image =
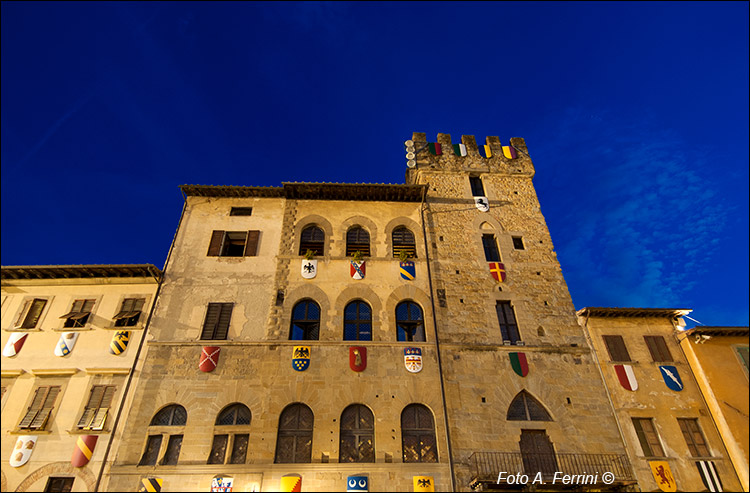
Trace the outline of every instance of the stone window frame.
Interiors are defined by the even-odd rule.
[[[427,333],[425,315],[425,311],[422,305],[414,299],[408,298],[409,299],[404,299],[397,303],[394,310],[396,330],[396,342],[405,342],[412,343],[419,342],[423,343],[427,342]],[[398,312],[399,307],[406,303],[410,303],[417,306],[421,312],[421,323],[423,340],[417,340],[414,339],[410,340],[407,338],[403,340],[399,339],[399,322],[403,319],[399,319]],[[411,325],[412,321],[410,314],[410,309],[406,312],[409,316],[407,320]],[[414,334],[415,336],[419,335],[418,329]]]
[[[292,306],[290,312],[291,316],[289,325],[288,340],[293,341],[317,341],[321,340],[321,335],[322,325],[321,321],[323,312],[320,304],[314,299],[307,296],[296,301]],[[309,307],[305,309],[305,318],[303,319],[295,318],[294,312],[301,303],[313,304],[317,306],[318,310],[317,327],[317,337],[313,338],[309,338],[305,337],[301,339],[294,338],[294,329],[295,321],[300,320],[304,320],[306,325],[312,326],[315,319],[308,318]],[[299,327],[303,330],[304,336],[308,336],[308,330],[303,327]]]
[[[649,458],[656,458],[667,457],[664,454],[664,445],[659,434],[653,417],[645,416],[646,417],[636,416],[631,416],[631,421],[636,438],[636,440],[640,445],[643,456]],[[654,445],[658,445],[660,449],[661,455],[654,454],[655,450],[651,450]],[[644,430],[641,424],[643,422],[648,422],[651,429],[649,430]],[[650,443],[648,435],[651,432],[655,438],[654,443]]]
[[[80,295],[67,297],[67,307],[65,312],[57,318],[60,322],[60,326],[52,329],[55,331],[70,332],[94,330],[93,324],[101,326],[107,326],[107,323],[102,324],[103,320],[98,320],[97,310],[99,310],[104,294],[90,295],[84,293]],[[68,319],[65,315],[71,314],[76,302],[82,300],[93,300],[94,302],[83,326],[73,327],[65,327],[65,324]],[[86,307],[84,302],[82,308]]]
[[[29,295],[23,297],[14,317],[10,318],[13,322],[7,330],[12,331],[40,331],[45,319],[48,314],[55,296],[47,295]],[[33,304],[33,301],[38,299],[46,301],[34,326],[30,327],[23,327],[23,325]]]
[[[249,444],[250,427],[252,423],[252,413],[249,407],[243,403],[239,402],[233,402],[223,407],[217,414],[216,420],[214,426],[212,444],[206,464],[246,464]],[[226,442],[223,447],[223,460],[220,462],[212,462],[213,455],[217,437],[226,436]],[[233,462],[236,453],[237,441],[237,436],[243,436],[247,437],[247,441],[242,462]],[[225,413],[237,410],[234,419],[235,422],[231,424],[220,424],[219,422]],[[246,424],[237,424],[236,421],[239,415],[242,410],[247,410],[249,422]]]
[[[363,229],[369,234],[370,240],[370,250],[369,255],[362,255],[371,259],[381,256],[380,251],[378,237],[378,228],[375,222],[368,217],[360,215],[355,215],[346,219],[339,224],[336,230],[336,237],[339,238],[342,246],[338,251],[342,259],[349,259],[352,257],[347,254],[347,236],[349,231],[354,227],[358,226]]]
[[[407,463],[440,463],[439,452],[437,440],[436,427],[435,428],[436,421],[434,412],[427,406],[421,403],[410,403],[405,406],[400,413],[399,426],[401,435],[402,455],[402,462]],[[435,460],[426,461],[422,460],[425,450],[420,445],[418,456],[418,460],[407,460],[406,454],[407,448],[405,442],[406,436],[418,436],[421,445],[423,436],[431,435],[433,443]],[[413,408],[422,408],[427,411],[432,421],[431,427],[423,426],[425,427],[406,428],[403,426],[404,414],[407,410]]]
[[[364,299],[357,298],[351,300],[344,306],[343,313],[343,328],[342,341],[352,341],[356,342],[361,341],[372,341],[374,337],[373,314],[373,307]],[[370,339],[360,339],[360,334],[359,325],[366,323],[367,319],[358,318],[350,320],[346,319],[346,311],[348,307],[355,303],[360,303],[366,306],[369,310]],[[347,333],[346,328],[347,323],[352,323],[356,325],[356,339],[347,339],[346,336]],[[356,312],[359,318],[359,308]]]
[[[424,246],[424,242],[419,240],[422,229],[421,225],[410,218],[406,216],[399,216],[389,221],[384,229],[386,244],[386,258],[391,259],[398,258],[398,254],[394,251],[393,238],[393,231],[400,227],[406,228],[413,234],[415,241],[415,256],[409,259],[413,261],[420,258],[425,258]]]
[[[66,391],[67,386],[69,382],[69,378],[57,376],[45,376],[37,378],[28,396],[20,417],[15,424],[14,429],[12,433],[29,435],[50,433],[55,425],[55,420],[57,412],[60,407]],[[49,415],[45,420],[44,426],[35,429],[27,428],[21,428],[20,425],[24,418],[30,410],[36,395],[37,391],[41,387],[59,387],[60,389],[52,405]]]
[[[167,465],[175,465],[179,463],[179,455],[189,415],[185,407],[180,404],[172,402],[162,406],[154,413],[147,428],[147,433],[142,448],[143,451],[139,460],[137,466],[153,467]],[[151,424],[158,415],[168,408],[172,408],[172,414],[170,421],[174,420],[174,413],[178,408],[182,408],[185,413],[185,423],[181,424],[177,424],[157,425]],[[159,437],[159,446],[155,458],[154,463],[144,463],[149,442],[152,437]],[[166,456],[171,442],[173,442],[173,438],[180,438],[180,443],[175,464],[165,464]]]
[[[374,439],[375,435],[375,425],[376,421],[372,409],[365,405],[360,403],[354,403],[347,406],[341,413],[339,421],[339,463],[376,463],[376,456]],[[369,437],[371,448],[371,455],[363,459],[358,449],[357,451],[358,457],[348,456],[344,457],[342,453],[345,438],[354,438],[355,442],[359,442],[361,438],[366,438]],[[348,412],[356,412],[355,427],[344,429],[343,427],[345,422],[344,414]],[[372,428],[360,428],[358,424],[362,421],[361,416],[363,410],[368,413],[372,423]],[[342,458],[347,459],[352,460],[342,460]]]
[[[314,433],[314,425],[315,415],[310,406],[302,402],[296,402],[288,404],[280,413],[277,428],[277,435],[273,464],[311,463],[312,463],[312,457]],[[306,408],[311,413],[311,424],[309,430],[306,428],[302,429],[300,428],[281,430],[282,420],[286,412],[292,412],[296,409],[303,409]],[[295,459],[291,462],[279,462],[279,453],[280,439],[284,436],[295,436],[294,445]],[[309,436],[310,442],[310,446],[309,455],[305,461],[296,461],[297,441],[298,438],[304,439]]]
[[[301,247],[301,233],[303,229],[313,225],[322,229],[325,235],[322,254],[315,256],[320,257],[330,257],[331,253],[331,246],[334,236],[334,231],[330,222],[321,215],[311,214],[299,219],[295,224],[292,236],[293,240],[291,244],[292,250],[289,254],[296,256],[302,256],[304,252],[300,254],[299,250]]]
[[[506,421],[535,422],[550,422],[554,421],[551,414],[545,405],[528,391],[524,389],[516,394],[509,405],[506,415]],[[524,411],[526,418],[523,419],[511,417],[511,410],[515,404],[521,399],[523,403]],[[536,406],[542,411],[543,415],[536,418],[532,417],[532,412],[531,407]]]
[[[355,224],[347,229],[345,237],[345,253],[347,257],[353,257],[356,251],[360,252],[362,256],[368,258],[372,257],[372,236],[368,230],[363,226],[359,224]],[[366,242],[362,239],[366,236],[367,241]],[[353,240],[356,235],[357,241]]]
[[[676,417],[680,429],[691,457],[694,459],[711,458],[713,457],[707,440],[697,417]],[[705,448],[706,454],[702,454],[698,453],[701,446]],[[694,429],[691,429],[690,424],[694,425]],[[703,442],[699,444],[697,439],[699,439]]]

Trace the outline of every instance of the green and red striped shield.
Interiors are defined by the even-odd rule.
[[[429,143],[428,145],[429,151],[431,154],[436,155],[441,155],[442,153],[442,148],[440,143]]]
[[[515,352],[510,352],[509,355],[511,365],[515,373],[524,378],[528,373],[529,369],[525,353]]]
[[[98,435],[83,435],[78,437],[74,451],[71,460],[72,467],[83,467],[89,462],[93,454],[94,449],[98,439]]]

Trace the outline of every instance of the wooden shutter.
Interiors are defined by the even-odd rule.
[[[630,357],[622,337],[618,335],[604,335],[603,338],[611,359],[613,361],[631,361]]]
[[[203,328],[201,336],[201,340],[209,340],[213,339],[215,329],[218,322],[219,316],[221,309],[221,304],[217,303],[209,303]]]
[[[22,327],[25,328],[34,328],[37,324],[43,309],[46,304],[47,300],[43,299],[34,299],[31,303],[27,314],[23,322]]]
[[[19,425],[19,428],[28,428],[34,418],[40,411],[45,398],[50,387],[40,387],[36,389],[36,393],[25,415],[22,419]]]
[[[43,429],[50,415],[57,396],[60,390],[60,386],[54,386],[50,387],[47,387],[47,391],[42,405],[40,410],[33,419],[29,425],[29,428],[36,429]]]
[[[233,311],[233,303],[222,303],[221,309],[214,337],[214,339],[221,340],[226,340],[231,319],[232,309]]]
[[[644,336],[644,339],[654,362],[669,362],[673,361],[670,351],[663,336]]]
[[[258,247],[259,237],[260,231],[256,230],[248,230],[244,256],[256,256]]]
[[[221,252],[221,246],[225,231],[220,231],[216,230],[218,231],[213,231],[211,238],[210,243],[208,250],[207,256],[219,256]]]

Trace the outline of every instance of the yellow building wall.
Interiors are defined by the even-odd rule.
[[[743,490],[748,491],[748,443],[749,439],[750,401],[748,393],[748,373],[734,349],[738,346],[748,346],[748,337],[715,335],[697,344],[695,337],[689,335],[681,336],[680,344],[694,373],[707,404],[720,432],[742,485]]]

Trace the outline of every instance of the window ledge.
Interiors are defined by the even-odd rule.
[[[60,328],[52,328],[51,330],[54,332],[73,332],[92,331],[96,328],[88,326],[84,326],[86,327],[74,327],[64,328],[66,327]]]
[[[24,370],[20,369],[18,370],[2,370],[0,373],[0,377],[4,378],[9,377],[17,377],[24,373]]]
[[[48,435],[52,434],[52,430],[43,430],[21,429],[16,429],[8,432],[11,435]]]
[[[23,332],[27,333],[36,332],[42,332],[42,329],[38,328],[7,328],[2,330],[9,332]]]
[[[63,368],[59,369],[35,369],[30,372],[35,376],[68,376],[73,375],[79,371],[77,368]]]
[[[111,429],[95,430],[89,430],[74,428],[76,429],[67,430],[68,435],[106,435],[111,433]]]
[[[97,374],[120,375],[125,375],[129,374],[131,369],[130,367],[120,368],[105,368],[96,367],[92,368],[85,368],[85,372],[88,374]]]
[[[101,327],[102,329],[107,330],[121,331],[124,330],[141,330],[145,329],[143,324],[138,324],[134,326],[111,326]]]

